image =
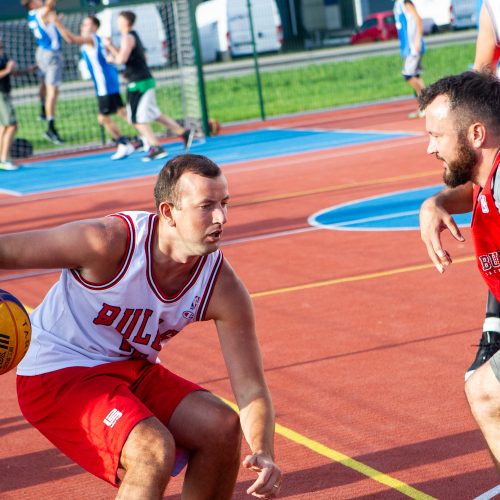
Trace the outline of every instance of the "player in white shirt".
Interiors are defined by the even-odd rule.
[[[274,498],[279,492],[283,474],[274,462],[274,410],[264,376],[250,296],[218,248],[227,218],[228,189],[226,179],[217,165],[200,155],[179,155],[168,162],[160,172],[155,188],[156,213],[125,212],[98,219],[75,222],[51,229],[0,235],[0,268],[63,268],[60,278],[32,315],[33,341],[18,370],[18,398],[23,415],[59,449],[90,472],[119,487],[118,498],[162,498],[169,479],[188,461],[183,490],[185,497],[230,499],[239,469],[241,428],[252,452],[242,463],[259,475],[247,492],[263,498]],[[241,418],[220,400],[197,385],[169,372],[156,358],[163,345],[189,323],[204,320],[214,320]]]

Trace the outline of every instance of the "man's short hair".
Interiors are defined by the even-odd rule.
[[[132,27],[134,24],[136,19],[136,15],[134,12],[130,11],[121,11],[118,15],[126,19],[130,27]]]
[[[500,82],[494,74],[488,71],[478,72],[468,71],[463,73],[442,78],[423,90],[418,99],[419,106],[422,111],[439,96],[444,95],[448,97],[452,113],[458,130],[464,130],[477,121],[481,122],[489,128],[496,134],[500,134]]]
[[[30,7],[31,0],[21,0],[21,4],[24,8],[29,9]]]
[[[93,24],[97,29],[99,28],[101,23],[97,17],[92,15],[87,15],[88,19],[90,19]]]
[[[180,196],[178,188],[178,182],[180,178],[184,173],[189,172],[205,177],[212,178],[218,177],[222,172],[219,166],[205,156],[193,154],[183,154],[170,159],[161,170],[154,188],[154,197],[157,210],[162,202],[167,202],[179,209]]]

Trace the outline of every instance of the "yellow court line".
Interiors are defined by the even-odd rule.
[[[437,500],[436,498],[426,494],[407,484],[393,477],[379,471],[348,456],[342,453],[332,449],[318,442],[300,434],[280,424],[276,424],[275,429],[276,433],[321,455],[334,461],[390,488],[398,491],[408,497],[417,500]],[[238,410],[237,405],[219,396],[217,396],[237,412]]]
[[[231,207],[240,206],[244,206],[266,202],[270,201],[274,201],[291,198],[307,196],[321,193],[338,191],[346,189],[369,186],[414,179],[438,174],[435,169],[414,174],[410,174],[404,175],[370,180],[359,182],[353,182],[344,184],[329,186],[307,190],[286,193],[251,199],[236,201],[230,203]]]
[[[345,283],[368,280],[427,269],[434,268],[434,264],[428,263],[430,264],[424,264],[391,269],[386,271],[356,275],[304,284],[270,290],[259,292],[255,292],[250,294],[252,298],[257,298],[311,289]],[[453,264],[458,264],[472,261],[476,258],[473,256],[468,256],[459,258],[453,260]]]

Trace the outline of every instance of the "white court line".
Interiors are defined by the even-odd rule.
[[[332,228],[348,226],[352,224],[357,224],[367,222],[377,221],[382,220],[388,220],[396,218],[403,216],[411,215],[415,215],[419,214],[419,210],[409,210],[411,211],[406,211],[395,213],[382,215],[378,216],[374,216],[363,218],[351,220],[334,224],[327,224],[322,226],[328,228]]]
[[[318,226],[317,227],[308,227],[281,231],[259,235],[240,238],[225,241],[222,242],[221,246],[227,246],[231,245],[256,241],[272,238],[285,236],[304,233],[327,228]]]
[[[497,486],[474,498],[473,500],[488,500],[493,499],[496,495],[500,494],[500,485],[497,485]]]
[[[339,151],[339,149],[348,148],[356,144],[347,145],[336,148],[320,155],[315,155],[314,162],[368,153],[375,151],[379,151],[407,145],[412,143],[426,141],[427,137],[416,136],[405,139],[395,139],[391,141],[387,140],[381,141],[376,143],[372,143],[372,147],[358,148],[354,150],[344,151]],[[294,153],[291,158],[280,156],[275,162],[273,158],[267,158],[266,161],[273,161],[272,165],[257,165],[242,167],[235,165],[233,169],[230,165],[221,167],[225,173],[238,173],[255,171],[276,168],[287,167],[304,163],[304,158],[292,159],[298,153]]]
[[[16,191],[9,190],[0,188],[0,194],[6,194],[12,196],[17,196],[15,197],[23,196],[23,194]]]

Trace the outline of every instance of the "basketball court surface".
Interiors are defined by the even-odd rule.
[[[281,499],[488,499],[500,495],[499,481],[482,437],[469,412],[463,392],[464,373],[474,357],[481,330],[487,292],[474,263],[467,215],[460,218],[466,243],[459,243],[444,235],[445,244],[455,263],[441,276],[430,263],[418,231],[418,211],[421,201],[441,187],[442,164],[426,153],[425,121],[406,119],[415,103],[403,101],[292,117],[224,128],[222,135],[193,144],[192,152],[207,155],[220,164],[229,182],[231,205],[222,251],[244,281],[253,297],[267,378],[276,408],[276,458],[284,473]],[[0,172],[0,199],[2,232],[48,227],[77,219],[96,217],[123,210],[153,210],[152,188],[163,161],[143,163],[137,153],[123,161],[110,162],[110,151],[30,162],[17,172]],[[24,420],[19,411],[15,390],[15,372],[1,376],[3,395],[0,416],[0,499],[113,499],[117,490],[74,465]],[[206,387],[229,402],[234,401],[212,323],[197,323],[165,345],[160,358],[171,370]],[[0,271],[0,288],[8,290],[30,307],[37,305],[58,276],[57,270],[4,271]],[[234,498],[243,500],[255,475],[241,468]],[[164,498],[179,498],[183,475],[171,481]],[[182,152],[179,142],[165,144],[172,155]]]

